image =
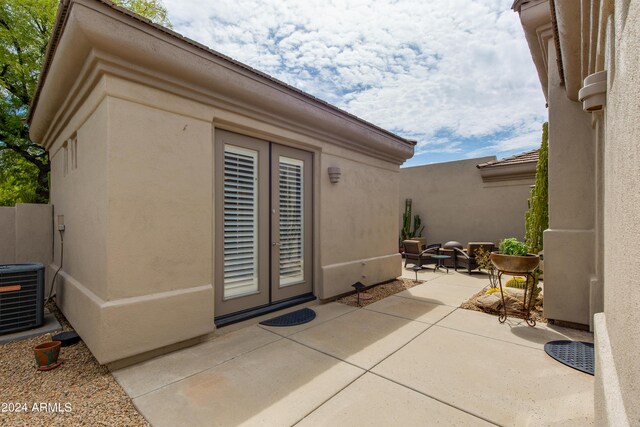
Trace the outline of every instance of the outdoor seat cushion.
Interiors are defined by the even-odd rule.
[[[490,252],[494,249],[495,245],[493,242],[469,242],[467,247],[466,252],[469,257],[475,258],[476,254],[475,255],[476,250],[477,250],[482,247],[485,251]]]
[[[421,246],[421,242],[417,240],[403,240],[402,243],[405,250],[405,254],[413,255],[417,255],[421,253],[422,251]]]

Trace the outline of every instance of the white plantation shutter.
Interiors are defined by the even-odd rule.
[[[304,163],[300,160],[280,156],[279,161],[279,210],[280,214],[279,225],[280,255],[279,259],[280,281],[280,286],[287,286],[304,280],[304,266],[303,262],[304,256],[303,250],[304,244],[304,216],[303,171]]]
[[[224,152],[224,298],[231,298],[257,292],[258,288],[258,244],[257,221],[258,202],[257,187],[258,168],[257,163],[258,153],[256,151],[230,145],[225,145]]]

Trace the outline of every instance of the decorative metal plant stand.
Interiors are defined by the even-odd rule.
[[[525,317],[525,321],[529,326],[534,327],[536,324],[535,320],[531,317],[531,308],[535,295],[535,287],[536,285],[534,275],[530,272],[525,273],[521,272],[511,272],[498,269],[497,272],[498,283],[499,283],[502,301],[503,311],[499,316],[499,322],[504,323],[507,318],[507,311],[502,283],[502,275],[505,274],[515,277],[526,277],[524,292],[523,305],[523,309],[522,313]]]

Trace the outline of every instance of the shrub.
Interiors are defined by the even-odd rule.
[[[528,252],[528,248],[527,244],[519,241],[515,238],[507,238],[502,241],[499,246],[500,252],[505,255],[509,255],[522,256],[526,255]]]

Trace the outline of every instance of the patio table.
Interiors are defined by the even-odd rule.
[[[450,259],[452,257],[448,255],[442,255],[438,254],[436,255],[430,255],[431,258],[437,260],[437,262],[435,266],[434,267],[434,272],[442,268],[446,268],[446,272],[448,275],[448,267],[442,262],[446,259]]]

